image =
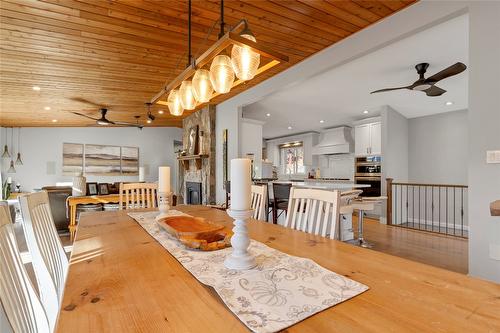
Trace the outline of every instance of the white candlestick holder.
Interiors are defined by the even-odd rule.
[[[252,216],[254,210],[226,210],[229,216],[235,219],[233,231],[234,233],[231,239],[231,244],[233,249],[232,254],[228,256],[224,262],[225,267],[229,269],[242,270],[250,269],[256,266],[255,258],[247,251],[250,244],[250,239],[248,235],[246,223],[248,219]]]
[[[170,205],[172,196],[172,192],[158,192],[157,197],[158,202],[158,206],[160,214],[156,217],[156,220],[163,218],[168,216],[168,210],[169,212],[171,206]]]

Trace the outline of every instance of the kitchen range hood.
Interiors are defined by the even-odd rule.
[[[319,142],[317,145],[312,148],[312,155],[323,155],[342,154],[353,153],[354,142],[352,136],[352,128],[345,126],[340,127],[328,129],[320,133]]]

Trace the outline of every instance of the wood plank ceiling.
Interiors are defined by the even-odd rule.
[[[94,124],[92,120],[73,115],[71,111],[84,113],[93,117],[98,117],[98,108],[77,99],[83,99],[109,107],[108,119],[135,122],[134,116],[141,116],[138,122],[145,123],[146,111],[144,105],[163,85],[181,72],[186,64],[187,36],[187,1],[125,0],[1,0],[0,5],[0,126],[82,126]],[[249,82],[212,101],[218,103],[280,72],[328,46],[411,4],[413,0],[391,1],[247,0],[225,0],[225,19],[230,26],[245,17],[259,42],[289,56],[290,62],[278,66]],[[219,17],[219,1],[193,0],[193,50],[199,55],[217,39],[218,25],[206,39],[206,35]],[[149,126],[181,126],[181,117],[172,117],[165,106],[155,105],[152,110],[157,119]],[[33,86],[41,87],[39,91],[32,90]]]

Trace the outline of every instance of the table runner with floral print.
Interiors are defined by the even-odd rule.
[[[323,268],[310,259],[292,256],[269,247],[252,239],[249,249],[256,258],[258,265],[253,270],[239,271],[225,268],[224,259],[232,252],[231,248],[210,252],[187,249],[176,239],[160,227],[155,219],[159,212],[132,212],[128,214],[134,219],[190,272],[199,282],[214,288],[228,308],[253,332],[278,332],[315,314],[368,290],[367,286]],[[171,210],[168,215],[188,215],[179,211]]]

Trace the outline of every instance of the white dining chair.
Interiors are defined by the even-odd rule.
[[[11,219],[8,209],[5,205],[0,205],[0,312],[0,318],[1,322],[0,327],[2,333],[10,332],[21,333],[47,333],[53,330],[55,323],[56,317],[49,321],[43,306],[30,280],[27,272],[22,262]],[[57,310],[57,304],[54,299],[54,306]]]
[[[266,215],[267,211],[266,207],[267,199],[267,186],[263,185],[251,185],[251,207],[254,211],[252,217],[255,219],[265,221],[266,219]]]
[[[57,318],[59,305],[62,299],[68,267],[68,261],[66,255],[55,227],[49,203],[47,191],[41,191],[25,195],[19,198],[23,220],[23,227],[28,249],[32,257],[32,264],[38,286],[41,301],[45,308],[48,318]],[[56,309],[53,308],[54,300],[56,301]]]
[[[120,196],[119,209],[122,210],[146,208],[153,208],[158,207],[157,200],[157,189],[158,187],[156,183],[120,183]]]
[[[332,239],[338,239],[338,234],[339,202],[339,191],[330,191],[315,189],[302,189],[292,187],[290,193],[288,211],[285,226],[294,229],[325,237],[328,236]]]

